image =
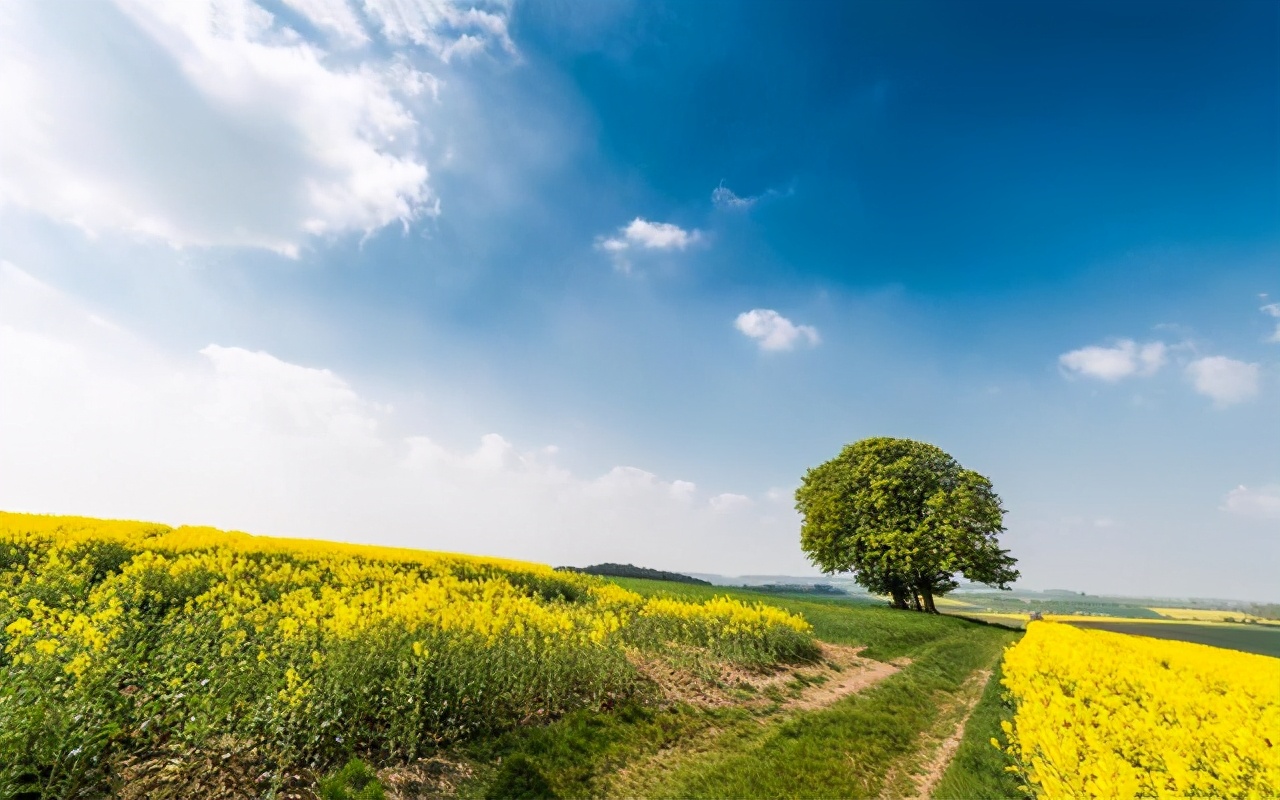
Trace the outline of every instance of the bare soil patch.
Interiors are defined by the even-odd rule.
[[[822,643],[820,657],[814,663],[762,671],[755,671],[723,663],[709,664],[694,668],[676,659],[666,659],[649,654],[631,653],[630,658],[640,672],[654,683],[667,702],[684,702],[705,707],[721,707],[733,705],[756,707],[777,703],[781,710],[813,710],[825,707],[848,695],[856,693],[895,673],[910,661],[887,663],[861,657],[862,648]]]
[[[472,770],[466,763],[438,757],[423,759],[407,765],[379,770],[377,776],[390,800],[423,800],[454,797],[457,793],[458,786],[472,775]]]
[[[273,783],[278,787],[276,796],[282,800],[311,800],[316,797],[313,789],[315,776],[304,770],[273,776],[267,761],[254,749],[229,737],[225,737],[206,749],[180,749],[176,746],[162,748],[143,755],[130,757],[120,764],[122,786],[117,796],[122,800],[157,800],[198,797],[220,800],[249,800],[260,797],[270,789]]]

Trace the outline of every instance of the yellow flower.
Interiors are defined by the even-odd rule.
[[[4,630],[13,637],[20,637],[30,632],[33,626],[30,618],[22,617],[9,624]]]
[[[1018,706],[1012,723],[1002,723],[1017,770],[1038,797],[1051,798],[1212,796],[1217,797],[1268,797],[1280,794],[1280,660],[1200,645],[1080,629],[1053,622],[1032,622],[1021,642],[1005,652],[1004,682]]]

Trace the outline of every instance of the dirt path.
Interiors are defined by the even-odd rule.
[[[816,663],[763,674],[722,668],[715,682],[650,659],[635,662],[642,672],[657,684],[667,699],[709,707],[737,706],[755,710],[760,715],[754,718],[759,726],[709,727],[674,746],[663,748],[626,766],[616,773],[606,793],[619,796],[644,796],[653,778],[676,771],[680,765],[706,757],[723,749],[731,739],[733,748],[747,747],[761,740],[774,725],[798,714],[821,710],[844,698],[861,692],[894,674],[910,663],[909,659],[899,659],[889,664],[861,656],[862,648],[821,642],[821,655]]]
[[[911,789],[903,796],[918,800],[928,800],[945,772],[962,741],[965,727],[991,676],[990,668],[973,672],[950,702],[941,709],[938,723],[929,731],[922,732],[923,744],[913,757],[918,759],[928,754],[928,759],[919,760],[906,781],[891,779],[886,781],[887,785],[908,783]]]
[[[847,696],[859,692],[897,672],[910,662],[904,659],[896,663],[879,662],[860,656],[862,649],[840,645],[822,644],[822,667],[809,671],[796,669],[795,674],[798,679],[809,683],[795,696],[787,699],[781,706],[786,710],[809,711],[826,707]]]
[[[638,669],[659,688],[665,699],[671,702],[685,702],[705,707],[742,706],[759,709],[776,703],[779,711],[808,711],[825,707],[848,695],[856,693],[893,674],[910,662],[904,659],[893,663],[880,662],[861,656],[862,648],[821,642],[821,654],[816,663],[761,673],[720,664],[710,673],[693,670],[650,656],[634,653],[630,656]]]

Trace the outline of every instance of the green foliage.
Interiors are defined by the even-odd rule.
[[[953,458],[935,446],[910,440],[884,437],[868,439],[846,446],[837,457],[807,472],[796,494],[797,508],[803,516],[800,545],[813,562],[828,573],[849,571],[871,592],[892,596],[896,607],[913,606],[934,612],[933,597],[955,589],[957,572],[972,581],[1004,588],[1019,576],[1007,551],[1000,550],[996,535],[1003,530],[1003,509],[989,479],[958,464]]]
[[[695,578],[687,575],[643,567],[637,567],[631,564],[603,563],[582,568],[570,567],[556,567],[560,571],[573,572],[604,577],[623,577],[676,582],[707,586],[713,585],[708,581]]]
[[[522,754],[516,754],[503,762],[486,795],[490,800],[541,800],[557,797],[543,773],[529,757]]]
[[[323,800],[385,800],[385,792],[374,771],[360,759],[352,758],[337,773],[319,780],[318,793]]]

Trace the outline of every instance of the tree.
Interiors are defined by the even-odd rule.
[[[796,508],[802,514],[801,546],[812,562],[826,573],[852,572],[856,580],[870,591],[890,596],[894,606],[936,613],[935,598],[957,588],[956,576],[1004,589],[1019,576],[1015,559],[999,547],[996,535],[1004,530],[1002,505],[988,478],[961,466],[954,458],[935,446],[906,439],[876,437],[846,446],[837,457],[807,471],[796,494]]]

